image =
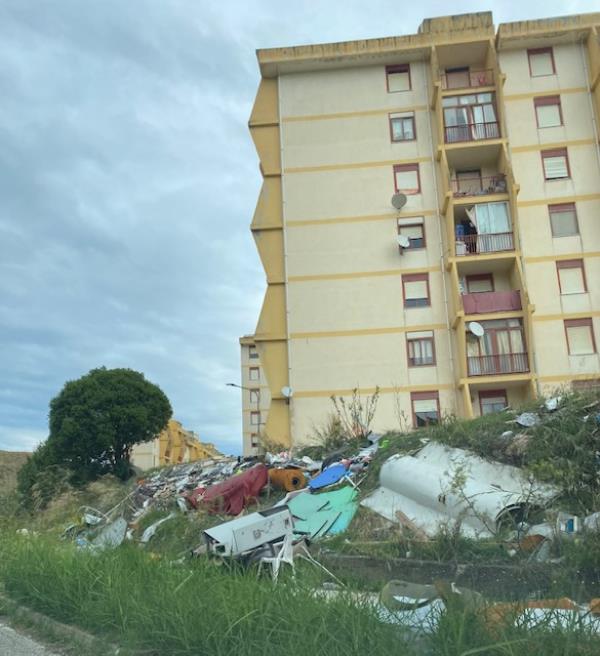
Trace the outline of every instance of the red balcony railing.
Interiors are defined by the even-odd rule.
[[[441,74],[441,78],[442,90],[451,89],[472,88],[486,86],[492,86],[494,83],[494,75],[492,69],[482,69],[480,70],[471,70],[448,72]]]
[[[514,250],[514,240],[512,232],[505,232],[506,233],[474,234],[461,236],[456,242],[456,255],[461,256]]]
[[[479,356],[467,356],[468,376],[474,376],[494,375],[520,373],[524,373],[529,372],[528,357],[526,352],[518,353],[498,354]]]
[[[465,314],[482,314],[511,311],[518,311],[522,309],[520,292],[516,290],[508,291],[467,293],[462,295],[463,307]]]
[[[451,143],[464,142],[493,139],[500,137],[500,132],[499,125],[497,121],[491,122],[482,122],[458,125],[454,126],[445,126],[445,143]]]
[[[495,174],[497,175],[484,177],[479,176],[455,178],[450,180],[452,190],[454,198],[466,196],[476,196],[500,193],[505,193],[507,189],[505,174]]]

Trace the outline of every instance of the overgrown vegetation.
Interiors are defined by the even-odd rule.
[[[18,473],[18,488],[30,508],[42,508],[53,495],[63,492],[68,484],[80,485],[110,472],[124,481],[130,474],[129,455],[134,444],[151,440],[166,426],[173,412],[169,401],[160,388],[146,380],[141,373],[128,369],[107,369],[103,367],[92,371],[77,380],[67,382],[60,393],[50,403],[48,439],[40,445]]]
[[[267,577],[257,578],[255,571],[219,566],[201,558],[179,565],[129,544],[95,556],[43,537],[20,537],[6,531],[0,536],[0,579],[10,597],[60,621],[75,624],[100,637],[149,656],[228,655],[297,653],[300,647],[303,653],[334,656],[343,654],[461,656],[480,654],[504,656],[592,656],[598,652],[598,636],[589,628],[574,623],[562,628],[549,620],[536,628],[515,627],[511,614],[499,620],[486,609],[473,609],[462,603],[449,603],[435,627],[424,624],[418,630],[381,622],[374,605],[378,598],[350,591],[327,599],[314,595],[320,581],[314,570],[300,569],[294,580],[286,570],[275,587]]]

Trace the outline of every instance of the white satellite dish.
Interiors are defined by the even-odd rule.
[[[483,337],[485,331],[483,326],[477,322],[473,321],[468,323],[468,329],[470,333],[479,338]]]
[[[400,210],[403,208],[407,201],[407,196],[400,192],[393,194],[391,200],[391,204],[395,209]]]
[[[410,246],[410,242],[409,238],[405,235],[399,234],[397,237],[397,241],[399,246],[403,249],[409,248]]]
[[[281,388],[281,392],[283,396],[287,399],[291,398],[293,393],[293,391],[291,387],[285,386]]]

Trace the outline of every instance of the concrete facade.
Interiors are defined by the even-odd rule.
[[[262,77],[249,125],[257,150],[264,182],[251,226],[267,278],[267,290],[255,334],[242,343],[242,369],[251,342],[261,363],[261,407],[262,435],[277,443],[299,444],[310,440],[315,425],[323,424],[331,411],[331,394],[347,396],[358,386],[363,395],[381,389],[374,429],[394,429],[401,420],[412,426],[448,414],[471,417],[567,384],[600,378],[600,363],[596,345],[600,335],[600,153],[598,143],[600,96],[600,13],[503,24],[495,30],[490,12],[424,20],[417,35],[353,42],[261,50],[257,54]],[[389,201],[396,191],[404,192],[407,201],[398,212]],[[483,326],[484,336],[478,339],[469,328],[473,321]],[[410,248],[399,248],[398,233],[410,236]],[[287,385],[294,391],[290,403],[280,391]],[[244,422],[244,444],[250,431]]]

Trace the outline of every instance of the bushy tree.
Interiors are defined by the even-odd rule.
[[[42,481],[52,481],[58,477],[64,480],[64,470],[70,471],[70,483],[81,484],[109,472],[125,480],[130,474],[129,455],[134,444],[152,440],[165,428],[173,412],[169,400],[159,387],[147,381],[141,373],[128,369],[107,369],[103,367],[91,371],[79,379],[67,382],[60,393],[50,402],[49,423],[49,437],[34,453],[18,473],[18,487],[31,507],[35,488]]]
[[[74,472],[76,479],[89,480],[108,472],[125,479],[129,473],[129,458],[131,449],[134,444],[151,440],[165,427],[172,414],[170,402],[160,388],[146,380],[143,374],[129,369],[107,369],[103,367],[93,370],[78,380],[67,382],[61,393],[50,402],[49,425],[50,433],[47,443],[55,462],[65,465]]]

